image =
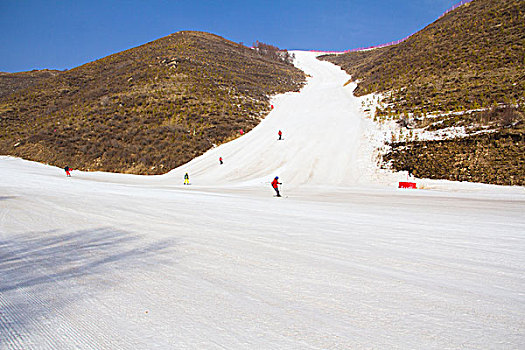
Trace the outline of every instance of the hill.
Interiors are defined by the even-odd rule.
[[[466,128],[469,140],[448,141],[449,150],[442,153],[439,146],[441,139],[435,144],[431,141],[403,140],[392,145],[395,152],[387,156],[395,170],[406,170],[423,177],[505,184],[525,184],[525,151],[523,117],[525,97],[525,2],[517,0],[475,0],[447,14],[398,45],[374,50],[327,56],[321,58],[342,66],[359,83],[354,93],[360,96],[372,93],[381,93],[384,99],[376,111],[377,120],[401,119],[403,125],[424,130],[434,130],[457,127]],[[497,177],[481,175],[471,155],[486,152],[493,154],[486,167],[499,169]],[[461,170],[459,175],[437,167],[436,163],[446,163],[450,157],[461,160],[455,166]],[[507,148],[493,146],[501,139],[513,140],[508,142],[514,149],[506,153]],[[410,159],[401,156],[406,149],[410,150]],[[515,154],[520,154],[519,164],[515,164]]]
[[[55,76],[61,72],[57,70],[32,70],[34,71],[15,73],[8,73],[0,72],[0,98],[14,93],[20,90],[22,90],[34,85],[47,78]]]
[[[299,90],[305,80],[305,74],[290,64],[290,57],[273,46],[258,43],[258,49],[252,49],[212,34],[197,32],[179,32],[143,45],[52,76],[24,89],[0,98],[0,124],[8,132],[0,134],[0,153],[60,166],[68,165],[76,169],[145,174],[160,174],[187,162],[215,145],[236,137],[241,129],[248,132],[270,111],[269,98],[273,94]]]

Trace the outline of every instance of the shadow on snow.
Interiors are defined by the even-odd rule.
[[[118,273],[128,269],[153,264],[156,258],[161,259],[159,253],[173,246],[174,241],[161,241],[144,245],[140,241],[138,235],[120,229],[108,228],[96,228],[98,229],[83,230],[67,233],[61,233],[57,231],[33,232],[13,237],[8,240],[0,241],[0,294],[15,289],[46,285],[87,275],[94,275],[101,274],[111,269],[118,278]]]
[[[138,271],[146,271],[150,274],[154,274],[159,264],[173,264],[176,258],[172,248],[176,245],[176,240],[159,240],[153,243],[146,242],[137,234],[114,228],[98,228],[71,232],[52,231],[36,232],[13,236],[9,240],[0,240],[0,349],[7,342],[7,347],[22,348],[27,334],[32,332],[36,320],[44,319],[70,304],[100,293],[127,278],[134,278],[129,274]]]

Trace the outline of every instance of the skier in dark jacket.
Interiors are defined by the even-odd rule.
[[[70,171],[73,170],[67,166],[64,168],[64,169],[66,173],[67,178],[68,177],[71,177]]]
[[[279,182],[278,181],[278,176],[276,176],[272,182],[271,184],[275,191],[276,191],[277,197],[281,197],[280,193],[279,192],[278,185],[283,184]]]
[[[189,181],[189,176],[187,172],[184,176],[184,185],[188,185],[190,184]]]

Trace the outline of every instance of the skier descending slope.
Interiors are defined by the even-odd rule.
[[[184,176],[184,185],[188,185],[190,184],[189,181],[189,176],[187,172]]]
[[[278,185],[283,184],[279,182],[278,181],[279,177],[277,175],[272,182],[271,184],[274,189],[275,190],[277,195],[275,196],[280,197],[281,197],[281,196],[279,192]]]

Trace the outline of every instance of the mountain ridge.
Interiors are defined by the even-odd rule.
[[[525,131],[524,121],[525,103],[525,2],[516,0],[474,0],[453,10],[397,45],[366,51],[324,56],[320,58],[339,65],[349,73],[358,84],[354,94],[361,96],[374,93],[382,95],[382,100],[375,110],[374,118],[381,123],[397,119],[402,127],[414,129],[414,135],[420,130],[437,130],[449,128],[465,128],[471,140],[458,139],[454,142],[433,141],[420,141],[416,139],[393,140],[390,144],[392,152],[386,155],[383,166],[398,170],[407,171],[419,177],[437,178],[461,181],[485,182],[508,185],[525,185]],[[456,161],[454,170],[447,166],[438,167],[434,164],[449,164],[451,157]],[[479,154],[485,154],[487,159],[482,165],[477,160]]]
[[[278,49],[269,45],[262,50],[255,50],[233,42],[216,35],[202,32],[184,31],[106,57],[57,74],[11,94],[0,98],[0,123],[7,132],[0,136],[0,154],[11,155],[60,166],[68,166],[84,170],[96,170],[142,174],[160,174],[185,163],[214,146],[239,136],[239,130],[249,131],[270,111],[269,96],[288,91],[297,91],[305,81],[304,74],[272,51]]]

